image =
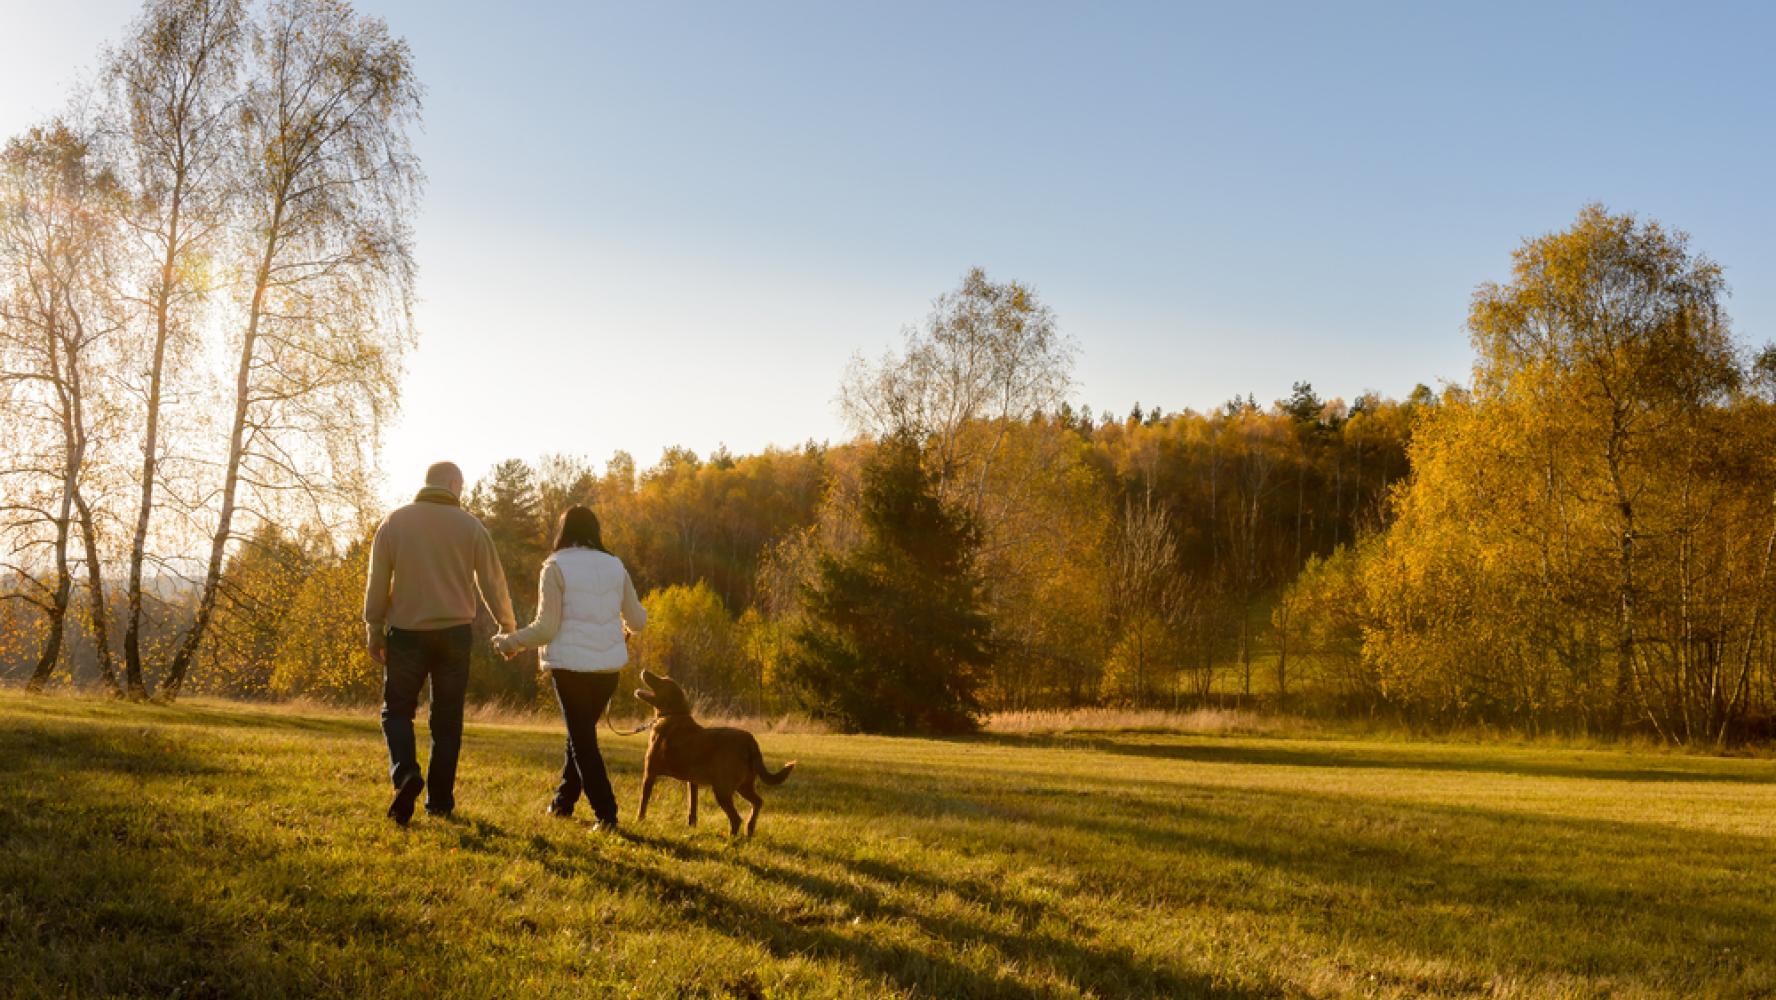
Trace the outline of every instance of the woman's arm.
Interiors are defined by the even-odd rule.
[[[539,581],[539,606],[532,624],[504,637],[505,644],[514,651],[544,645],[551,641],[560,629],[563,599],[564,579],[560,569],[553,560],[545,562]]]
[[[637,595],[631,579],[625,566],[621,612],[624,623],[628,631],[632,633],[640,632],[646,626],[647,614]]]

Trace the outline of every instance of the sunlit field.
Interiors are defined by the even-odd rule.
[[[789,783],[768,792],[756,839],[731,843],[707,799],[697,829],[683,825],[683,787],[669,788],[646,823],[633,822],[641,736],[608,740],[627,833],[611,838],[542,814],[560,739],[549,725],[470,724],[457,818],[396,828],[384,818],[383,748],[372,712],[294,711],[203,701],[155,707],[4,691],[0,700],[0,989],[11,995],[296,996],[1213,996],[1759,996],[1776,990],[1776,764],[1766,761],[1539,747],[1133,733],[999,734],[953,741],[771,732],[762,741],[769,762],[801,761]]]

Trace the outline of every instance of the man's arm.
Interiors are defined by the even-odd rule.
[[[547,561],[541,572],[539,582],[539,605],[535,618],[531,624],[506,636],[505,644],[514,655],[519,650],[547,645],[558,634],[561,621],[565,582],[559,566],[552,561]]]
[[[475,565],[476,582],[484,603],[503,633],[515,631],[516,621],[499,557],[490,535],[483,526],[478,535]]]
[[[386,519],[375,534],[369,558],[369,568],[364,601],[363,619],[366,627],[366,648],[372,658],[379,663],[386,662],[386,624],[394,559],[392,539],[388,538],[388,523]]]

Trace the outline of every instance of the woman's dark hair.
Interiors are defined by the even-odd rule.
[[[588,507],[574,506],[565,511],[560,518],[553,549],[559,551],[572,547],[587,548],[609,553],[602,542],[600,521]]]

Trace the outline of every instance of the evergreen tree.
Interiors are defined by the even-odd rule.
[[[512,459],[499,463],[485,479],[477,483],[465,501],[465,508],[478,517],[489,531],[500,559],[519,625],[528,624],[536,611],[538,575],[547,553],[547,528],[543,520],[541,496],[533,469],[522,460]],[[508,661],[493,655],[485,643],[476,642],[472,650],[470,697],[528,702],[537,697],[536,652],[529,650]]]
[[[533,469],[522,460],[511,459],[497,464],[486,480],[476,484],[465,506],[480,519],[489,532],[500,555],[516,612],[523,618],[535,611],[537,574],[547,553],[548,531],[543,519],[541,495]]]
[[[964,731],[976,726],[977,691],[991,662],[989,628],[973,566],[980,535],[971,519],[940,504],[933,477],[922,467],[918,443],[903,431],[887,438],[864,471],[861,497],[862,543],[849,553],[821,555],[816,576],[805,595],[807,610],[786,667],[804,707],[848,730],[873,732]]]

